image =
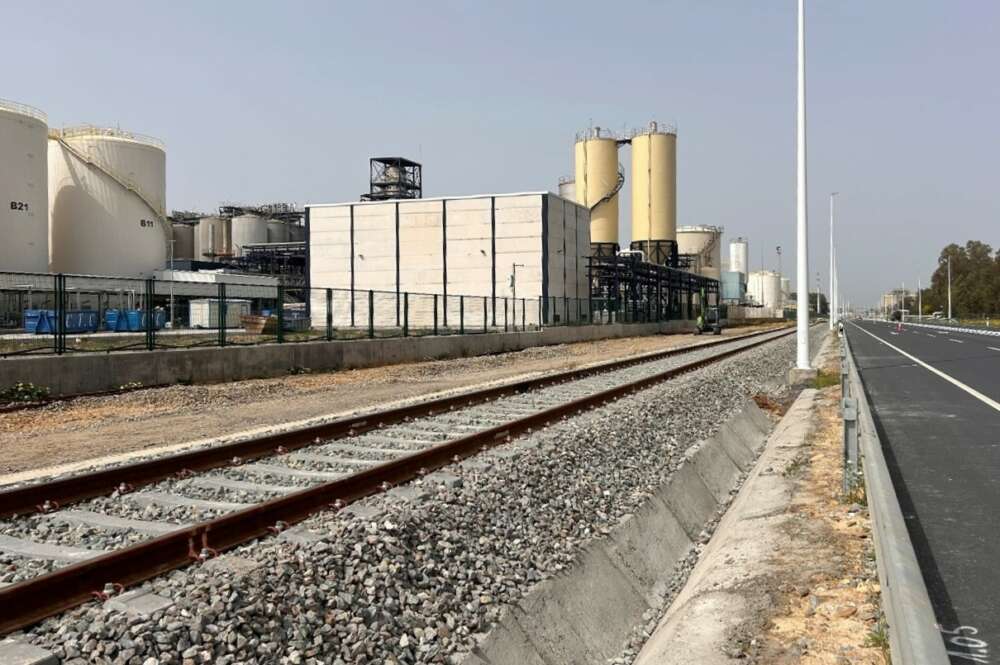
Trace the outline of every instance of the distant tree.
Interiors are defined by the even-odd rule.
[[[947,311],[948,277],[947,260],[951,258],[952,312],[954,317],[995,317],[1000,315],[1000,249],[995,253],[991,246],[983,242],[970,240],[963,247],[953,243],[943,248],[939,256],[939,263],[931,278],[930,286],[922,291],[923,312]]]
[[[820,296],[820,315],[825,315],[829,314],[829,304],[828,306],[826,295],[821,293]],[[809,294],[809,299],[810,311],[815,311],[816,295],[815,291]],[[797,302],[797,292],[791,292],[787,298],[787,302]]]

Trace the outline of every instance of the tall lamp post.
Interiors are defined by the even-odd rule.
[[[947,259],[947,278],[948,300],[948,313],[947,311],[949,322],[952,317],[952,301],[951,278],[951,266],[950,255]]]
[[[803,286],[808,283],[807,193],[806,160],[805,54],[804,0],[798,0],[798,47],[797,70],[797,276],[797,340],[796,369],[807,372],[812,369],[810,364],[809,341],[808,292]]]
[[[832,299],[829,321],[829,328],[832,332],[836,326],[835,315],[835,309],[836,297],[833,291],[834,279],[834,222],[835,218],[834,209],[834,201],[839,192],[833,192],[829,195],[830,217],[829,261],[830,269],[831,299]]]

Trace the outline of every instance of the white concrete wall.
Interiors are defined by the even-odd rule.
[[[409,292],[409,326],[416,328],[433,326],[433,298],[427,294],[448,294],[448,299],[438,298],[438,324],[457,328],[462,294],[467,327],[482,328],[484,318],[492,324],[493,262],[494,244],[496,255],[496,298],[512,297],[510,278],[514,263],[518,264],[516,296],[536,301],[524,308],[526,323],[538,323],[537,299],[543,292],[543,201],[548,198],[547,269],[549,296],[586,297],[586,256],[589,252],[589,211],[549,193],[525,194],[309,206],[310,282],[313,288],[349,289],[351,284],[350,214],[354,210],[354,280],[355,296],[354,325],[368,326],[368,289],[380,292],[375,294],[375,326],[380,327],[397,324],[396,211],[399,207],[399,292]],[[333,308],[336,326],[351,325],[349,295],[335,292]],[[322,325],[326,316],[325,293],[314,291],[312,299],[312,319]],[[497,302],[497,326],[502,326],[502,301]],[[495,240],[490,206],[495,216]],[[447,284],[443,282],[447,262]]]

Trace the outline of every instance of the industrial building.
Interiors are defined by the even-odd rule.
[[[449,314],[455,322],[459,305],[449,294],[485,299],[490,325],[502,324],[503,299],[571,298],[585,300],[588,294],[587,259],[590,253],[590,214],[587,208],[547,192],[505,194],[307,205],[309,285],[348,291],[338,294],[333,309],[334,325],[354,325],[367,320],[367,290],[396,294],[397,298],[379,298],[377,306],[384,309],[373,314],[379,322],[397,322],[397,303],[404,294],[441,294],[439,318],[445,323]],[[426,299],[414,298],[411,325],[422,325],[432,306]],[[314,291],[310,310],[313,319],[324,320],[327,308],[325,295]],[[538,323],[538,306],[526,313],[529,323]],[[348,292],[362,293],[350,300]],[[575,304],[570,317],[578,317]],[[482,300],[468,305],[482,307]]]

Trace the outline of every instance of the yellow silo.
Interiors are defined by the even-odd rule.
[[[577,136],[575,147],[575,193],[577,202],[591,209],[591,243],[618,243],[619,200],[618,193],[624,183],[624,176],[618,167],[618,139],[598,126]]]
[[[652,241],[676,241],[676,133],[674,129],[652,122],[648,128],[635,132],[631,139],[632,163],[632,225],[631,240],[633,249],[643,249]]]

